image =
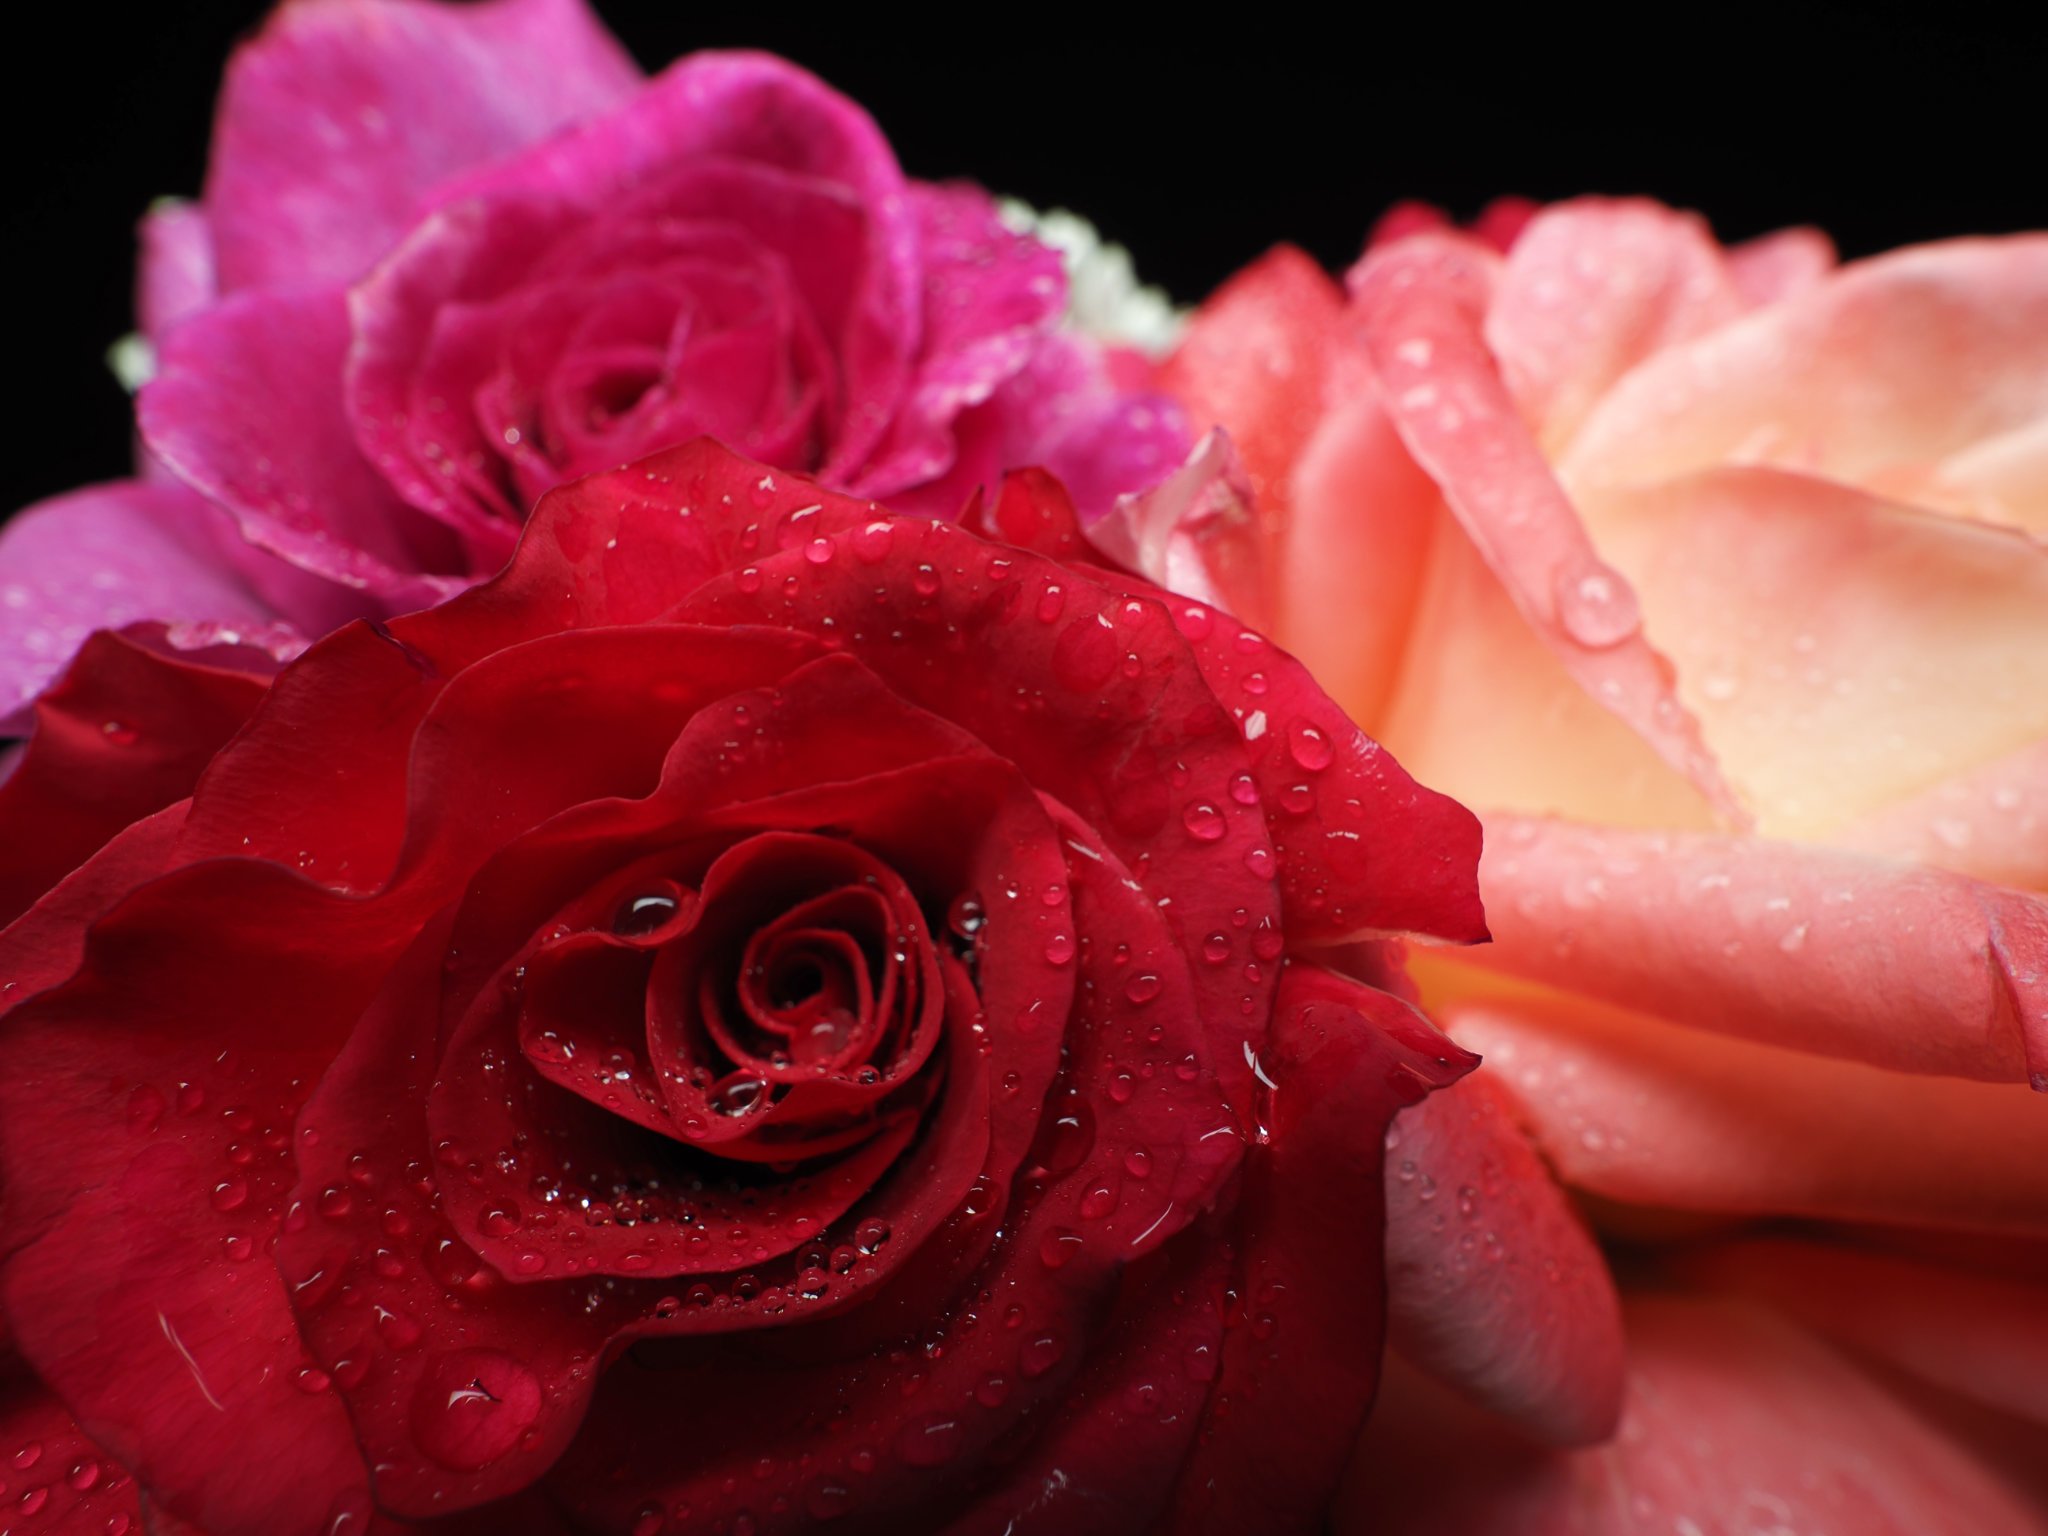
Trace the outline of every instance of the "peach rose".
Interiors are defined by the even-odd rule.
[[[1426,1003],[1487,1066],[1400,1120],[1387,1166],[1396,1364],[1351,1482],[1352,1529],[1391,1532],[2043,1531],[2048,1500],[2048,1096],[2048,862],[2048,236],[1955,240],[1838,266],[1825,237],[1803,229],[1724,249],[1698,218],[1647,202],[1579,200],[1493,224],[1499,245],[1405,217],[1337,287],[1297,251],[1276,250],[1202,308],[1165,376],[1198,417],[1236,440],[1243,479],[1213,475],[1174,525],[1112,532],[1183,588],[1205,588],[1281,639],[1407,768],[1483,812],[1490,948],[1413,957]]]

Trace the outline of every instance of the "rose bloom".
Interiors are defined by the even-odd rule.
[[[1254,502],[1156,531],[1146,565],[1266,626],[1408,767],[1479,808],[1487,831],[1482,883],[1496,943],[1418,965],[1431,1013],[1486,1066],[1396,1124],[1387,1178],[1394,1362],[1336,1528],[1364,1532],[2040,1532],[2048,1492],[2048,1098],[2048,799],[2048,237],[1959,240],[1838,266],[1824,237],[1803,229],[1724,249],[1698,219],[1651,203],[1588,201],[1495,209],[1472,235],[1404,210],[1339,289],[1298,252],[1276,250],[1207,304],[1166,374],[1198,417],[1235,433]]]
[[[1260,634],[1101,563],[1056,482],[1027,471],[958,526],[847,498],[701,441],[547,494],[502,576],[434,610],[345,626],[281,671],[253,647],[169,648],[160,625],[96,635],[38,709],[38,734],[0,796],[14,922],[0,936],[0,1299],[27,1369],[8,1399],[7,1493],[76,1531],[129,1530],[138,1504],[207,1536],[418,1530],[488,1533],[1071,1532],[1318,1532],[1376,1384],[1382,1323],[1382,1139],[1394,1113],[1473,1064],[1402,999],[1385,934],[1480,940],[1477,821],[1412,779]]]
[[[1007,466],[1046,465],[1060,474],[1090,516],[1149,484],[1185,455],[1185,428],[1170,402],[1116,386],[1122,356],[1057,327],[1067,290],[1058,251],[1005,225],[982,190],[908,180],[868,115],[799,68],[763,54],[699,54],[645,80],[579,0],[323,0],[283,5],[228,66],[203,198],[159,207],[143,224],[139,295],[141,477],[59,496],[18,516],[0,540],[0,732],[26,723],[25,705],[92,628],[147,618],[260,639],[281,655],[351,617],[383,617],[431,604],[502,567],[528,510],[551,485],[701,435],[893,508],[949,517]]]

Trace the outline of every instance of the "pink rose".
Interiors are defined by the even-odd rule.
[[[1166,373],[1196,416],[1236,434],[1259,513],[1228,539],[1154,532],[1184,590],[1228,592],[1412,770],[1480,809],[1489,836],[1481,874],[1495,945],[1417,961],[1424,1000],[1484,1069],[1396,1126],[1388,1177],[1394,1364],[1338,1530],[1598,1533],[1751,1530],[2040,1532],[2048,1495],[2048,1098],[2048,990],[2048,236],[1955,241],[1837,266],[1825,237],[1804,229],[1724,249],[1699,220],[1650,202],[1561,203],[1486,240],[1396,226],[1338,288],[1296,252],[1275,251],[1211,299]],[[1621,1291],[1579,1211],[1624,1262]]]
[[[579,0],[311,0],[284,6],[229,65],[204,198],[154,212],[144,226],[138,311],[156,366],[137,403],[146,461],[140,481],[88,488],[28,510],[0,541],[0,711],[4,731],[91,628],[153,618],[260,636],[281,652],[350,618],[384,616],[432,603],[499,569],[535,499],[555,484],[703,434],[851,493],[946,517],[1008,467],[1042,463],[1069,480],[1089,515],[1155,480],[1185,452],[1185,430],[1171,403],[1117,388],[1103,349],[1057,327],[1067,292],[1058,253],[1005,227],[979,188],[910,181],[864,111],[797,67],[763,54],[698,54],[645,81]]]

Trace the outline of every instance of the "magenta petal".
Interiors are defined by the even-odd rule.
[[[343,408],[342,379],[349,327],[344,298],[339,291],[292,295],[252,294],[231,297],[177,326],[161,345],[158,374],[137,398],[138,419],[148,448],[189,484],[230,512],[248,541],[320,580],[265,591],[292,622],[316,634],[355,617],[428,606],[464,583],[422,573],[459,570],[449,533],[402,504],[357,447]]]
[[[1004,384],[993,402],[1004,426],[1004,464],[1011,466],[1038,465],[1049,469],[1065,486],[1085,520],[1090,523],[1110,512],[1119,497],[1148,491],[1187,461],[1196,438],[1182,405],[1165,395],[1127,393],[1115,387],[1109,354],[1092,342],[1065,333],[1043,338],[1027,367]]]
[[[209,555],[206,521],[220,516],[184,486],[128,481],[88,487],[35,505],[9,521],[0,537],[0,734],[15,734],[26,725],[25,706],[59,671],[91,631],[146,619],[261,625],[275,617],[267,605]]]
[[[580,0],[493,0],[467,5],[419,3],[359,4],[328,2],[284,5],[229,64],[205,198],[217,240],[221,281],[226,288],[353,280],[385,252],[416,217],[430,188],[456,173],[504,157],[566,125],[624,101],[640,83],[635,67]]]
[[[690,56],[656,77],[627,106],[508,161],[452,183],[438,198],[442,203],[465,197],[539,197],[597,212],[687,165],[751,166],[782,174],[781,180],[837,189],[868,216],[867,244],[857,299],[842,328],[827,338],[840,362],[853,415],[837,434],[836,455],[849,464],[865,463],[880,440],[901,395],[910,358],[918,353],[922,317],[920,237],[900,168],[879,129],[861,108],[797,66],[765,54],[704,52]]]
[[[1030,363],[1046,329],[1065,303],[1066,286],[1059,255],[1051,249],[1004,226],[989,195],[975,187],[913,185],[908,192],[924,265],[923,350],[907,394],[885,440],[878,445],[855,438],[839,445],[825,471],[828,478],[849,480],[857,493],[879,497],[932,479],[952,466],[955,455],[953,424],[962,412],[986,401]],[[848,401],[850,417],[889,405],[855,396]]]
[[[153,337],[173,323],[215,299],[218,289],[212,231],[206,213],[199,205],[176,199],[161,199],[151,207],[138,228],[139,250],[135,324],[144,336]]]

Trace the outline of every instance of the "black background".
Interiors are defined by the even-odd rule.
[[[1135,252],[1141,274],[1191,302],[1274,241],[1292,239],[1335,268],[1350,261],[1372,219],[1395,198],[1423,197],[1469,215],[1494,193],[1647,192],[1706,213],[1725,239],[1799,222],[1822,224],[1850,256],[1926,238],[2048,225],[2048,6],[2020,25],[1986,7],[1853,5],[1794,0],[1772,6],[1491,7],[1175,7],[1176,20],[1119,17],[1109,8],[962,4],[895,13],[873,6],[723,8],[696,0],[597,0],[598,11],[650,69],[693,47],[748,45],[781,51],[816,70],[872,110],[913,175],[974,177],[997,190],[1080,211]],[[266,8],[255,0],[121,9],[77,1],[35,8],[36,26],[11,47],[7,140],[9,370],[31,397],[14,411],[0,511],[126,467],[128,404],[102,363],[105,346],[128,328],[133,221],[155,194],[197,192],[220,63]]]

